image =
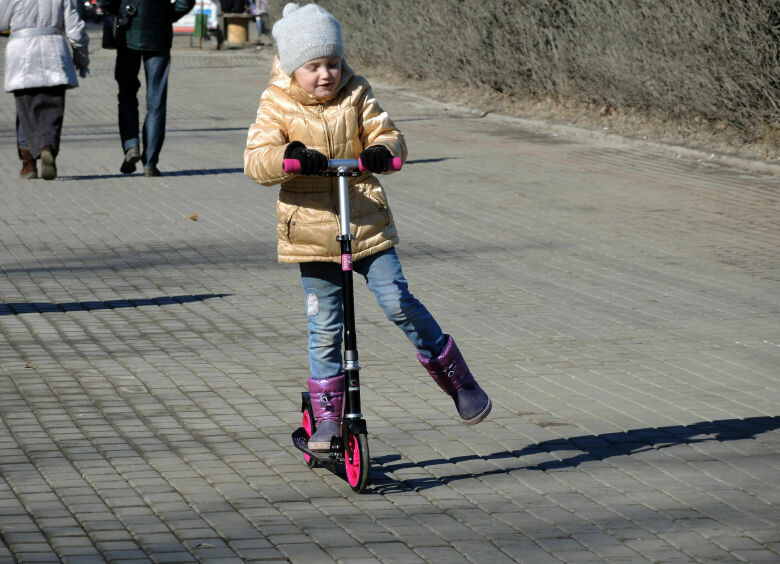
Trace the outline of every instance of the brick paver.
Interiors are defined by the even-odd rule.
[[[780,558],[780,412],[780,225],[777,221],[780,175],[731,169],[626,142],[531,129],[526,124],[427,100],[373,78],[379,98],[406,134],[411,152],[406,168],[385,181],[402,240],[398,249],[413,290],[453,335],[495,404],[490,418],[473,429],[458,424],[452,404],[423,373],[402,334],[383,318],[370,293],[357,284],[357,316],[364,396],[373,460],[371,489],[356,496],[339,476],[306,467],[290,440],[307,371],[305,323],[296,268],[276,264],[274,190],[255,185],[242,175],[242,147],[271,63],[271,48],[199,51],[177,37],[169,97],[168,133],[157,180],[118,174],[121,152],[116,129],[112,53],[94,49],[91,76],[68,96],[58,180],[19,181],[12,95],[0,98],[0,534],[0,562],[591,562],[777,562]]]

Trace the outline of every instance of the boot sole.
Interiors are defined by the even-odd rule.
[[[36,172],[29,172],[24,174],[20,174],[20,178],[23,179],[37,179],[38,177]]]
[[[308,447],[311,451],[322,452],[326,452],[330,451],[332,438],[338,435],[339,431],[338,424],[329,420],[327,420],[320,423],[321,428],[314,432],[312,436],[309,438]],[[332,427],[327,430],[331,432],[330,436],[326,433],[322,434],[316,439],[312,441],[312,440],[317,433],[323,431],[327,431],[322,426]]]
[[[311,451],[316,452],[326,452],[330,451],[330,440],[326,443],[322,442],[314,442],[316,443],[309,442],[307,446]]]
[[[55,179],[57,175],[57,171],[55,163],[55,157],[48,151],[43,151],[41,154],[41,177],[45,180],[51,180]]]
[[[475,417],[471,419],[466,420],[462,420],[463,424],[470,426],[476,425],[486,418],[491,411],[492,407],[492,402],[488,397],[488,402],[484,410],[480,414]]]

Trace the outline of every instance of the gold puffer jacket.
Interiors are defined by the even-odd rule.
[[[289,142],[298,141],[330,158],[357,159],[363,149],[376,144],[384,145],[392,155],[405,161],[407,153],[405,139],[376,101],[369,83],[342,62],[342,76],[338,89],[330,99],[322,99],[310,95],[282,70],[277,56],[272,70],[270,84],[262,94],[255,123],[249,128],[244,160],[244,173],[261,184],[270,186],[280,184],[277,206],[278,224],[278,256],[280,262],[289,263],[318,261],[340,262],[337,178],[284,174],[283,169],[283,156]],[[383,188],[377,178],[368,172],[350,179],[350,232],[356,237],[352,245],[353,259],[357,260],[394,246],[398,241],[398,236]]]

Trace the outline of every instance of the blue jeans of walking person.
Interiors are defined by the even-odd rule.
[[[258,39],[262,39],[262,35],[270,33],[267,22],[269,16],[265,13],[261,14],[256,14],[255,19]]]
[[[142,62],[144,68],[146,83],[146,114],[142,131],[142,161],[145,167],[156,167],[165,137],[167,96],[167,86],[170,67],[170,51],[139,51],[120,46],[117,50],[115,77],[119,89],[118,100],[118,110],[120,137],[124,151],[141,144],[139,137],[139,114],[137,94],[141,85],[138,76]]]
[[[312,379],[320,379],[333,377],[342,373],[343,312],[342,301],[342,272],[340,263],[312,262],[300,264],[301,276],[308,317],[310,367]],[[410,293],[395,248],[353,262],[353,271],[363,276],[387,317],[403,331],[417,350],[427,357],[436,357],[445,346],[447,339],[436,321],[424,306]]]

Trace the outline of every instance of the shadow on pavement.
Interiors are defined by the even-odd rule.
[[[37,302],[16,302],[0,304],[0,316],[15,315],[34,313],[57,313],[75,311],[88,311],[109,309],[132,308],[147,306],[161,306],[173,304],[181,304],[204,301],[208,299],[229,297],[233,294],[201,294],[197,295],[164,296],[153,298],[121,299],[102,301],[88,301],[59,303]]]
[[[244,126],[240,127],[224,127],[202,128],[166,128],[166,133],[182,133],[205,132],[227,132],[238,131],[245,132],[248,130],[248,126]]]
[[[617,456],[627,456],[642,452],[680,445],[756,438],[756,436],[780,428],[780,415],[740,419],[731,419],[700,422],[685,426],[673,426],[637,429],[627,431],[549,440],[528,446],[520,450],[499,452],[484,456],[474,455],[426,460],[418,462],[398,462],[402,456],[396,455],[372,457],[371,492],[379,494],[418,491],[444,485],[459,480],[506,473],[516,470],[538,470],[547,471],[575,467],[583,463],[597,461]],[[461,462],[481,460],[489,461],[507,459],[515,459],[520,462],[523,456],[545,454],[549,454],[559,459],[533,464],[490,469],[484,472],[468,473],[397,480],[389,474],[400,470],[443,465],[453,465]]]
[[[162,176],[180,176],[203,175],[235,174],[242,174],[243,176],[244,169],[240,167],[234,168],[224,168],[202,169],[196,169],[176,171],[164,171]]]
[[[424,164],[437,163],[449,160],[456,160],[456,157],[444,157],[440,158],[418,159],[408,160],[404,163],[405,167],[407,165]]]
[[[194,169],[174,171],[163,171],[162,177],[172,177],[202,175],[243,174],[244,169],[239,167],[233,168],[220,168]],[[118,173],[112,174],[98,174],[82,175],[60,176],[58,180],[65,181],[72,180],[76,181],[91,180],[103,180],[115,178],[125,178],[142,177],[142,170],[135,173],[127,174]],[[419,159],[406,161],[404,165],[425,164],[436,163],[454,159],[451,157],[443,158]]]
[[[174,171],[163,171],[162,177],[171,176],[214,175],[243,173],[243,168],[212,168],[208,169],[197,169]],[[115,178],[124,178],[143,177],[141,169],[138,172],[129,174],[115,173],[117,174],[100,174],[84,175],[60,176],[59,179],[64,181],[71,180],[81,181],[84,180],[103,180]]]

